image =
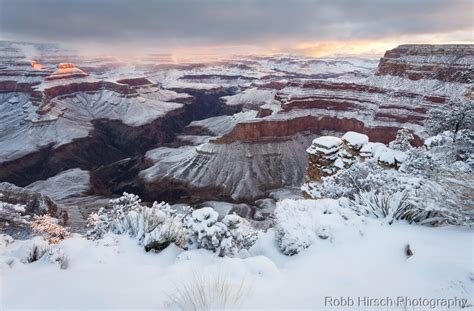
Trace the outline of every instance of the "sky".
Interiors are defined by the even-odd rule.
[[[261,53],[297,53],[314,56],[338,54],[379,53],[403,43],[474,43],[474,1],[470,0],[239,0],[31,0],[0,0],[0,40],[7,40],[61,43],[85,50],[122,53],[137,53],[149,51],[190,54],[220,53],[224,54]]]

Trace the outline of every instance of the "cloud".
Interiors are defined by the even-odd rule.
[[[105,44],[179,46],[218,45],[237,45],[241,44],[264,45],[276,42],[289,45],[301,41],[376,40],[387,37],[467,31],[472,41],[472,20],[474,3],[470,0],[317,0],[242,0],[238,1],[222,0],[77,0],[73,1],[59,0],[0,0],[0,35],[7,39],[61,42],[87,42]]]

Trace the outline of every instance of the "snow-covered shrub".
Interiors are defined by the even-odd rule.
[[[49,244],[43,239],[39,237],[33,239],[31,244],[26,251],[24,256],[20,259],[21,261],[22,262],[26,264],[35,262],[41,259],[50,249]]]
[[[379,189],[382,187],[387,187],[396,188],[399,183],[399,181],[393,169],[384,169],[374,160],[368,160],[364,162],[358,162],[346,169],[342,169],[334,175],[330,176],[324,177],[319,188],[322,198],[331,198],[336,199],[342,197],[353,198],[355,194],[373,189]]]
[[[33,223],[31,225],[33,232],[45,238],[48,242],[52,244],[56,244],[70,235],[69,231],[64,227],[57,222],[59,222],[57,218],[54,218],[47,215],[43,215],[41,216],[35,216]]]
[[[420,176],[426,178],[430,176],[432,171],[436,168],[436,164],[431,155],[423,149],[417,148],[418,149],[413,149],[407,152],[407,157],[403,164],[400,166],[399,171],[406,174],[416,176]]]
[[[474,226],[474,197],[471,190],[474,189],[474,177],[472,173],[467,173],[457,170],[443,170],[434,175],[431,179],[426,180],[419,191],[420,197],[423,198],[422,205],[426,211],[436,215],[436,219],[431,220],[431,224],[448,224],[457,225]]]
[[[232,255],[242,249],[249,249],[257,239],[257,233],[253,230],[243,230],[240,225],[242,219],[236,215],[227,215],[220,221],[218,221],[218,213],[209,207],[205,207],[194,211],[187,220],[188,234],[188,241],[190,245],[199,248],[203,248],[217,253],[221,256]]]
[[[171,243],[173,243],[182,248],[186,248],[186,242],[187,232],[184,224],[184,220],[191,211],[191,209],[186,209],[181,213],[179,213],[169,205],[163,202],[159,203],[155,202],[151,209],[144,208],[143,215],[139,217],[138,222],[144,229],[139,232],[143,237],[143,245],[145,246],[145,250],[148,251],[152,249],[160,251],[166,247]]]
[[[112,209],[100,209],[97,214],[92,214],[89,218],[89,226],[93,228],[87,234],[90,239],[101,239],[105,233],[110,232],[117,234],[127,234],[138,239],[139,243],[144,246],[147,251],[152,249],[161,250],[167,247],[170,243],[174,243],[179,246],[184,248],[186,240],[186,232],[183,221],[188,212],[179,213],[168,204],[155,202],[152,207],[143,206],[138,196],[132,194],[124,193],[122,197],[111,201],[112,205]]]
[[[398,129],[395,140],[389,143],[389,148],[400,151],[406,151],[412,148],[411,141],[413,141],[414,137],[410,131],[411,130],[405,129],[407,128],[403,128],[399,130]]]
[[[360,221],[352,210],[341,208],[338,201],[330,199],[314,200],[293,200],[287,199],[277,203],[275,233],[277,242],[282,253],[286,255],[294,255],[299,253],[311,245],[316,239],[329,240],[334,239],[335,232],[351,223],[356,223]]]
[[[215,275],[204,274],[200,272],[194,272],[191,279],[180,284],[169,295],[169,299],[166,304],[166,308],[177,308],[184,311],[211,310],[226,310],[227,308],[234,309],[238,307],[249,292],[249,288],[244,279],[237,283],[230,282],[226,275],[220,271]]]
[[[23,264],[30,264],[36,262],[40,262],[49,264],[53,264],[57,265],[61,269],[67,269],[68,263],[68,258],[62,249],[58,245],[54,245],[42,237],[36,237],[31,240],[26,241],[25,245],[23,245],[19,248],[19,252],[18,256],[20,260]]]
[[[454,224],[458,225],[472,223],[472,222],[466,214],[456,208],[446,208],[442,206],[430,206],[430,204],[423,204],[411,197],[409,193],[405,192],[388,193],[374,190],[358,193],[353,200],[344,201],[344,206],[353,210],[359,215],[374,218],[378,218],[390,224],[397,220],[403,220],[412,223],[427,225]]]
[[[392,224],[394,220],[407,220],[410,222],[415,221],[419,215],[419,210],[413,205],[407,192],[400,192],[390,193],[374,190],[363,192],[356,194],[354,200],[344,201],[342,202],[348,202],[347,206],[353,210],[359,215],[376,218],[386,219],[387,223]]]
[[[61,248],[53,248],[51,246],[46,254],[48,256],[48,260],[50,263],[58,265],[59,268],[65,270],[63,269],[67,269],[68,265],[68,258],[64,252]]]
[[[138,196],[131,194],[125,193],[122,197],[111,201],[112,209],[102,209],[89,217],[89,225],[91,229],[86,236],[91,239],[101,239],[105,233],[110,232],[117,234],[127,234],[138,239],[140,245],[144,245],[146,251],[153,250],[162,250],[172,243],[182,248],[187,248],[189,244],[197,248],[202,248],[218,252],[219,256],[232,255],[242,249],[248,249],[255,241],[257,237],[256,231],[246,227],[242,222],[241,218],[235,215],[228,215],[218,222],[218,213],[211,208],[205,208],[193,211],[189,208],[183,208],[183,212],[179,212],[166,203],[154,203],[152,207],[143,206]]]
[[[10,235],[6,234],[0,234],[0,248],[4,248],[6,247],[10,244],[14,243],[14,240]]]
[[[429,115],[425,123],[425,126],[429,134],[434,135],[447,131],[454,133],[453,140],[456,140],[459,131],[465,129],[470,130],[474,129],[474,105],[471,101],[465,100],[467,101],[450,102],[437,109],[432,109],[429,113]]]

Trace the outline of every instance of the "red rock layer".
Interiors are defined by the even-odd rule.
[[[394,139],[399,127],[366,127],[363,122],[355,119],[341,119],[333,117],[324,117],[304,116],[285,120],[263,120],[256,122],[248,122],[238,123],[234,129],[228,134],[215,140],[214,143],[227,144],[237,141],[252,143],[284,140],[291,136],[301,133],[308,132],[316,134],[329,130],[339,132],[355,131],[368,135],[371,141],[375,141],[387,143]],[[416,135],[414,145],[422,145],[422,140]]]

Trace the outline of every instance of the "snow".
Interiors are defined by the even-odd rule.
[[[342,142],[339,138],[331,136],[322,136],[313,140],[313,144],[319,145],[328,149],[339,146],[343,143]]]
[[[360,149],[360,154],[363,156],[370,157],[379,158],[380,153],[384,151],[387,148],[385,144],[381,143],[378,143],[370,142],[366,144]]]
[[[232,115],[226,115],[213,117],[202,120],[192,121],[187,127],[188,129],[197,127],[202,128],[206,130],[211,134],[216,136],[219,135],[223,135],[231,131],[238,123],[243,121],[255,119],[257,115],[257,111],[253,110],[246,110],[248,111],[239,112]]]
[[[344,167],[344,162],[341,158],[337,158],[335,162],[334,161],[334,166],[339,169],[345,168]]]
[[[43,194],[55,200],[60,201],[72,197],[76,197],[84,194],[90,189],[90,175],[89,171],[85,171],[78,168],[62,171],[57,175],[44,180],[37,181],[25,187],[26,188]]]
[[[277,239],[281,249],[284,254],[292,255],[299,253],[309,246],[318,238],[325,240],[326,239],[333,241],[335,237],[335,233],[346,225],[355,218],[355,214],[348,209],[340,209],[338,201],[330,199],[325,199],[316,201],[312,200],[294,200],[286,199],[278,203],[275,211],[277,227],[276,227]]]
[[[306,151],[310,154],[315,154],[319,153],[332,154],[338,151],[343,142],[340,138],[332,136],[322,136],[313,140],[312,144]]]
[[[366,135],[359,133],[351,131],[347,131],[342,137],[342,139],[348,143],[349,145],[357,148],[361,148],[361,147],[369,142],[369,137]]]
[[[391,165],[394,165],[397,161],[397,163],[401,163],[407,158],[406,153],[398,150],[394,150],[389,148],[386,148],[386,149],[379,153],[377,159],[381,162]]]
[[[10,210],[17,212],[22,213],[26,211],[26,206],[21,204],[12,204],[5,202],[1,202],[0,200],[0,213],[4,212],[8,212]]]
[[[222,98],[226,101],[226,105],[232,106],[239,105],[259,106],[266,103],[271,103],[275,96],[277,90],[264,90],[256,88],[250,88],[238,94],[231,96],[226,96]]]
[[[397,222],[390,226],[376,219],[343,219],[334,201],[281,201],[280,208],[284,208],[295,217],[286,219],[300,225],[293,226],[294,230],[309,233],[311,242],[308,247],[295,256],[285,256],[279,252],[274,229],[267,230],[248,252],[242,252],[235,257],[218,258],[216,254],[203,249],[184,251],[172,245],[160,253],[147,253],[131,237],[108,234],[103,240],[89,241],[78,235],[52,246],[53,254],[60,248],[68,260],[67,269],[61,269],[46,257],[30,264],[24,264],[21,260],[36,240],[29,240],[0,243],[1,309],[120,309],[178,309],[169,303],[169,295],[176,292],[176,287],[191,282],[197,273],[211,279],[221,274],[232,289],[242,285],[245,289],[242,300],[236,308],[244,310],[255,309],[305,309],[320,310],[324,308],[325,297],[351,297],[357,302],[357,297],[383,298],[388,297],[395,299],[399,296],[433,299],[471,298],[473,269],[471,253],[473,229],[456,227],[426,227]],[[323,228],[331,234],[324,240],[316,235]],[[375,310],[372,306],[356,305],[355,310]],[[410,258],[404,254],[407,244],[414,253]],[[53,293],[55,299],[44,299]],[[394,310],[404,309],[394,306]],[[325,209],[332,213],[324,214]]]

